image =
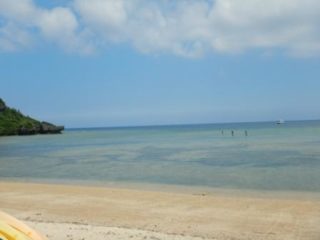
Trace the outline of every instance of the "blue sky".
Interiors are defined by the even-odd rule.
[[[275,0],[263,5],[263,1],[244,0],[241,7],[236,0],[199,1],[187,0],[173,3],[165,0],[153,1],[107,1],[99,0],[87,1],[79,0],[62,1],[0,0],[0,95],[7,103],[36,118],[72,127],[85,127],[199,123],[276,120],[282,119],[320,119],[320,60],[320,32],[317,28],[320,18],[313,12],[320,9],[318,1],[306,0],[303,6],[298,6],[300,1],[284,1],[280,5]]]

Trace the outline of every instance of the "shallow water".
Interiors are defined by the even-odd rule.
[[[92,183],[134,183],[161,184],[209,187],[224,189],[236,189],[298,191],[320,192],[320,121],[299,121],[278,125],[274,123],[248,123],[147,127],[117,128],[83,129],[66,130],[62,135],[44,135],[0,138],[0,178],[10,179],[33,180],[42,179],[50,181],[69,182],[77,181]],[[230,133],[234,130],[234,136]]]

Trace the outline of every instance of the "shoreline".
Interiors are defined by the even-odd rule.
[[[43,179],[32,179],[10,178],[0,178],[0,183],[18,183],[16,184],[24,183],[29,184],[69,186],[70,187],[77,187],[100,188],[115,189],[132,190],[152,192],[175,193],[193,195],[216,195],[230,197],[247,197],[267,199],[267,198],[297,200],[320,200],[320,192],[288,190],[262,190],[252,189],[218,188],[206,186],[190,185],[165,184],[155,183],[127,182],[114,181],[114,182],[91,181],[71,180]]]
[[[116,239],[143,239],[194,239],[198,238],[223,240],[232,239],[300,239],[313,240],[320,239],[320,199],[312,198],[295,199],[289,197],[283,198],[231,195],[220,193],[197,194],[192,192],[169,192],[163,191],[89,186],[14,182],[0,181],[0,203],[1,209],[26,222],[52,239],[56,238],[58,228],[61,235],[59,239],[89,239],[90,233],[95,234],[95,239],[106,239],[100,233],[110,233]],[[89,234],[87,238],[83,237],[86,232]],[[75,237],[68,238],[70,234]]]

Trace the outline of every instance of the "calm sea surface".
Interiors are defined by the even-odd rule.
[[[164,184],[209,187],[230,189],[307,191],[320,192],[320,121],[301,121],[299,122],[288,122],[278,125],[274,123],[250,123],[147,127],[117,128],[82,129],[67,130],[62,135],[45,135],[13,137],[0,137],[0,178],[8,179],[61,181],[68,182],[75,181],[103,183],[131,183]],[[230,133],[234,130],[234,136]]]

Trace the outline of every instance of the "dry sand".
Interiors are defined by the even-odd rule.
[[[320,240],[320,198],[302,197],[298,198],[269,196],[264,197],[215,193],[203,194],[188,192],[182,193],[98,187],[25,183],[0,182],[0,208],[5,211],[19,218],[51,239],[68,240],[78,240],[93,239],[97,240],[110,239],[129,239],[133,240],[144,239],[175,239],[179,240],[194,239],[201,239],[234,240],[238,239],[267,240]]]

